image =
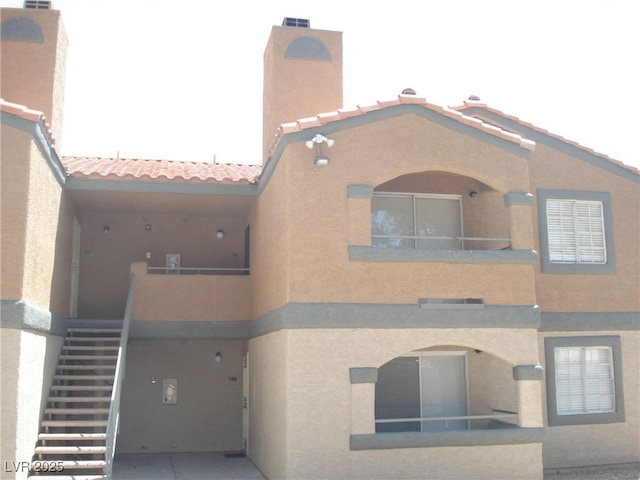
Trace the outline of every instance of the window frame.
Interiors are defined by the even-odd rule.
[[[463,200],[461,195],[453,194],[439,194],[408,192],[398,192],[374,191],[371,200],[372,207],[374,198],[406,198],[411,200],[412,208],[413,226],[414,236],[417,236],[416,228],[418,224],[416,202],[417,199],[432,199],[455,200],[458,202],[460,225],[460,237],[464,238],[464,227],[463,204]],[[449,249],[427,249],[418,247],[418,242],[425,239],[412,238],[413,247],[399,247],[389,246],[385,247],[379,246],[373,248],[408,248],[414,250],[451,250]],[[454,250],[464,250],[464,240],[460,240],[461,247]],[[373,235],[373,223],[371,226],[371,240],[373,246],[374,240]]]
[[[616,423],[625,421],[622,363],[621,342],[620,336],[590,336],[586,337],[546,337],[545,341],[547,416],[549,426]],[[558,414],[556,379],[555,351],[559,348],[589,348],[592,347],[606,347],[611,348],[614,392],[614,412]]]
[[[606,192],[599,192],[564,190],[557,190],[537,189],[539,239],[541,254],[541,269],[543,273],[558,274],[611,274],[616,272],[616,264],[614,246],[614,237],[610,194]],[[569,200],[581,202],[599,202],[602,207],[602,215],[604,230],[604,238],[606,263],[578,263],[578,259],[573,263],[562,263],[552,262],[550,257],[549,236],[549,229],[547,219],[547,200]]]

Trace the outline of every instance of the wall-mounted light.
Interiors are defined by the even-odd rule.
[[[470,191],[469,193],[469,197],[472,198],[476,198],[478,194],[476,191]]]
[[[110,229],[109,225],[105,225],[103,228],[103,231],[106,236],[110,231]]]
[[[145,231],[151,231],[152,229],[152,228],[151,224],[145,224],[145,228],[144,226]]]
[[[217,352],[215,355],[215,362],[217,363],[221,363],[223,359],[221,352]]]
[[[216,233],[216,237],[219,239],[223,239],[225,236],[225,232],[221,229],[219,229]]]
[[[320,144],[326,143],[328,148],[330,148],[334,145],[335,141],[320,134],[316,134],[313,138],[305,142],[305,144],[309,149],[313,149],[315,144],[317,152],[314,161],[315,165],[327,165],[330,163],[330,159],[327,155],[322,155],[320,151]]]
[[[157,383],[157,379],[156,376],[152,376],[151,378],[151,382],[152,384],[156,384]]]

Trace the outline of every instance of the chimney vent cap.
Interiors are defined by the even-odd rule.
[[[49,0],[24,0],[24,9],[35,9],[52,10],[53,8],[52,2]]]
[[[308,19],[304,19],[289,17],[285,17],[282,22],[282,26],[302,28],[310,29],[310,20]]]

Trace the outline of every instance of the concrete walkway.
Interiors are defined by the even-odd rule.
[[[113,470],[113,480],[207,480],[211,479],[240,480],[265,480],[265,478],[247,457],[229,458],[222,453],[165,453],[161,454],[134,454],[116,455]]]

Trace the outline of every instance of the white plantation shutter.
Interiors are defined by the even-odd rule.
[[[572,347],[568,348],[555,348],[557,409],[559,415],[615,412],[615,399],[612,354],[612,349],[608,347]]]
[[[582,201],[567,199],[547,199],[546,204],[549,250],[550,262],[557,263],[606,264],[606,251],[602,201]]]

